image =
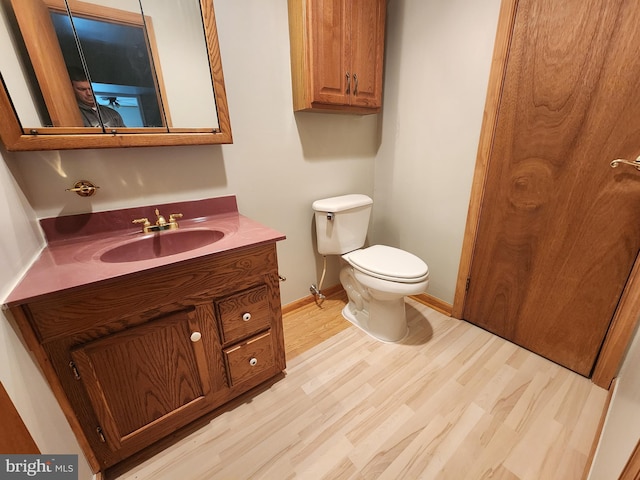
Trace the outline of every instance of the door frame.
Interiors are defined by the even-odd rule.
[[[489,161],[491,157],[496,129],[498,107],[500,103],[506,67],[519,0],[502,0],[499,15],[481,130],[463,242],[452,311],[452,317],[462,318],[466,299],[467,281],[470,275],[471,268],[481,212]],[[591,378],[593,383],[608,390],[619,369],[628,345],[633,337],[640,309],[640,255],[634,263],[633,269],[623,290],[621,298],[596,361]]]

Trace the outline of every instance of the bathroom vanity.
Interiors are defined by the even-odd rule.
[[[239,214],[233,197],[158,206],[160,212],[183,214],[178,230],[144,233],[131,221],[154,213],[157,206],[51,219],[41,221],[49,243],[7,301],[14,319],[51,386],[94,471],[103,471],[224,405],[253,388],[281,374],[285,367],[276,243],[286,237]],[[190,233],[211,231],[218,234]]]

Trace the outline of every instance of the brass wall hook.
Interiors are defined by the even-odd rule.
[[[86,197],[91,196],[97,191],[95,190],[101,187],[95,186],[92,182],[85,180],[81,180],[76,182],[73,188],[69,188],[64,191],[74,192],[81,196]]]

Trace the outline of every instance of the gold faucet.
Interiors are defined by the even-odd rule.
[[[157,219],[155,225],[151,225],[151,224],[147,218],[134,219],[131,223],[138,224],[143,224],[143,233],[157,232],[167,230],[174,230],[179,228],[178,223],[176,219],[182,218],[183,214],[179,213],[171,214],[169,217],[169,222],[166,221],[165,217],[161,215],[158,209],[156,207],[155,212]]]
[[[155,213],[157,217],[156,225],[162,227],[164,227],[167,223],[164,217],[162,215],[161,216],[159,211],[156,207],[155,212]]]

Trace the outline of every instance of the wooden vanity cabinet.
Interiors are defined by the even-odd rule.
[[[360,114],[379,113],[382,103],[382,97],[386,0],[288,0],[290,40],[292,71],[293,102],[295,111],[329,111]]]
[[[57,294],[13,308],[14,317],[36,355],[94,470],[104,470],[159,440],[282,372],[285,367],[284,346],[275,243],[181,263]]]

